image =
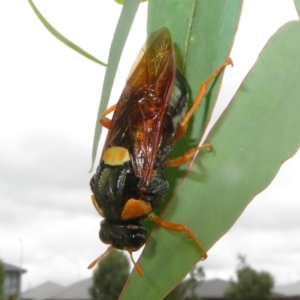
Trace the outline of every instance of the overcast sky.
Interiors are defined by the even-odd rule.
[[[88,264],[107,248],[98,239],[99,223],[100,219],[90,200],[89,173],[94,126],[105,69],[74,52],[54,38],[43,26],[34,14],[26,0],[0,1],[0,106],[0,256],[5,262],[24,267],[28,271],[23,277],[23,291],[49,280],[65,285],[92,276],[91,272],[86,269]],[[234,275],[237,253],[245,254],[250,265],[257,270],[265,270],[274,275],[277,284],[289,283],[300,279],[300,202],[300,157],[299,153],[283,165],[273,183],[263,192],[256,197],[233,227],[209,252],[209,258],[203,264],[207,279],[219,277],[226,280]],[[235,64],[234,68],[227,68],[217,110],[217,115],[225,107],[256,60],[259,53],[271,35],[287,21],[298,19],[292,0],[245,0],[242,17],[231,56]],[[71,40],[100,59],[106,61],[110,43],[121,8],[112,1],[92,1],[56,0],[47,1],[35,0],[36,5],[53,26]],[[132,63],[146,38],[146,14],[147,4],[142,4],[139,11],[121,63],[111,100],[115,102],[118,98]]]

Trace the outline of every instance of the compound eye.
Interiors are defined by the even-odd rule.
[[[140,226],[134,226],[137,228],[130,228],[131,235],[130,240],[130,245],[129,249],[133,251],[137,251],[139,249],[145,244],[146,240],[146,236],[147,232],[144,227]]]

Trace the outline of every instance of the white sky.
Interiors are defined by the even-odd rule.
[[[107,248],[98,239],[99,217],[90,200],[91,193],[89,188],[92,138],[105,68],[84,58],[56,40],[43,26],[34,14],[26,0],[0,1],[0,83],[0,183],[0,256],[5,262],[24,267],[28,271],[23,277],[23,291],[49,280],[65,285],[92,276],[91,271],[86,270],[87,265]],[[271,185],[252,202],[234,226],[209,252],[209,257],[203,264],[207,278],[217,278],[229,279],[235,272],[237,253],[246,254],[249,263],[254,269],[270,271],[274,276],[277,284],[287,283],[300,280],[300,237],[299,199],[300,157],[299,152],[295,157],[286,162]],[[271,35],[283,24],[298,18],[291,0],[245,0],[243,12],[232,55],[236,67],[227,69],[216,113],[220,113],[234,94],[242,80],[254,63],[259,53]],[[106,60],[111,40],[121,7],[112,1],[36,0],[36,5],[52,25],[72,41],[100,59]],[[135,22],[121,63],[111,101],[117,100],[133,61],[146,37],[146,4],[142,4]]]

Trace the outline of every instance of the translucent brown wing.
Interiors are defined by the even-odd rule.
[[[173,45],[169,31],[165,28],[156,32],[150,36],[140,54],[141,58],[137,61],[137,65],[133,69],[127,81],[126,85],[118,102],[114,113],[106,141],[104,149],[114,146],[122,146],[128,149],[131,157],[135,174],[140,180],[139,188],[147,187],[150,183],[156,157],[156,153],[160,142],[163,121],[169,105],[172,88],[174,83],[176,67]]]

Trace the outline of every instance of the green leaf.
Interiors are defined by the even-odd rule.
[[[300,16],[300,0],[294,0],[294,2],[299,18]]]
[[[245,79],[231,103],[209,135],[208,139],[214,145],[214,150],[208,154],[203,152],[198,155],[195,163],[165,213],[164,218],[173,222],[178,221],[188,225],[195,233],[206,249],[210,248],[220,237],[228,231],[252,199],[259,193],[268,186],[280,168],[282,163],[296,153],[300,144],[300,120],[299,116],[300,106],[299,96],[300,92],[300,22],[290,22],[279,30],[270,40],[261,54],[256,64]],[[143,285],[144,280],[155,286],[156,296],[152,299],[159,299],[167,290],[165,277],[171,278],[175,281],[182,269],[186,272],[201,258],[198,249],[183,235],[158,228],[151,237],[140,261],[141,266],[146,274],[144,279],[140,279],[136,293],[140,292],[139,287]],[[135,271],[130,281],[136,283],[138,277]],[[147,288],[143,295],[149,293]]]
[[[191,103],[195,97],[202,82],[213,73],[216,68],[228,58],[237,26],[242,4],[240,0],[216,2],[201,0],[197,1],[153,0],[149,2],[149,15],[148,32],[150,33],[162,27],[167,27],[171,32],[177,53],[177,63],[179,68],[183,70],[190,87]],[[200,251],[184,234],[158,229],[149,241],[139,262],[146,275],[141,279],[134,270],[121,299],[138,299],[136,295],[142,295],[143,299],[162,299],[188,272],[200,258]],[[189,129],[185,138],[176,147],[174,156],[181,155],[191,147],[197,145],[210,115],[220,86],[220,77],[210,87],[202,105],[189,124]],[[180,193],[180,201],[173,201],[165,219],[172,222],[193,225],[193,229],[197,228],[198,220],[203,214],[200,214],[202,207],[199,197],[190,197],[191,192],[185,190],[184,198]],[[170,167],[166,175],[170,183],[170,193],[165,199],[169,200],[177,186],[178,178],[184,175],[186,167],[179,170]],[[188,189],[194,190],[193,193],[200,195],[198,187],[202,187],[201,181],[205,178],[197,170],[197,174],[189,173]],[[193,216],[192,223],[187,221],[191,212]],[[202,232],[196,231],[201,242],[202,240]],[[187,218],[182,219],[181,214]],[[195,213],[197,222],[194,218]]]
[[[93,61],[103,66],[107,65],[93,56],[69,40],[56,30],[43,16],[40,12],[35,5],[32,0],[28,0],[30,5],[35,13],[36,15],[49,32],[55,36],[56,38],[69,47],[80,54]]]
[[[194,101],[200,86],[214,71],[217,67],[227,59],[233,42],[234,33],[235,33],[242,4],[240,0],[219,2],[197,1],[185,1],[187,2],[167,0],[168,1],[150,1],[149,6],[149,13],[148,32],[150,33],[164,26],[168,27],[171,32],[177,53],[176,57],[177,67],[183,71],[190,88],[190,104]],[[214,81],[207,93],[207,95],[189,123],[188,131],[183,139],[178,142],[171,154],[172,157],[178,157],[184,153],[190,148],[198,144],[210,117],[220,88],[220,79]],[[164,202],[156,212],[159,215],[169,200],[172,194],[185,172],[187,165],[180,168],[172,168],[166,169],[165,173],[170,185],[169,192],[165,198]],[[154,223],[146,221],[145,225],[150,233],[154,225]],[[178,19],[182,21],[178,27]],[[176,14],[176,18],[172,17]]]
[[[140,2],[139,0],[131,0],[124,3],[122,10],[114,35],[110,49],[107,67],[103,84],[102,93],[96,121],[95,126],[92,155],[92,163],[91,167],[90,172],[92,171],[97,153],[102,128],[99,124],[100,117],[107,107],[108,102],[111,92],[115,76],[122,52],[128,36],[131,27],[136,13]]]
[[[228,58],[233,42],[234,35],[236,30],[242,5],[242,1],[238,0],[230,1],[215,2],[202,0],[194,1],[176,1],[170,0],[162,1],[157,0],[149,2],[149,13],[148,32],[150,33],[164,26],[168,28],[171,32],[177,54],[176,57],[177,67],[183,71],[189,85],[190,91],[190,104],[194,101],[200,86],[216,69],[220,65]],[[210,117],[218,94],[221,83],[221,75],[219,79],[214,81],[207,93],[207,95],[189,123],[188,131],[184,138],[177,143],[171,155],[173,157],[177,157],[183,154],[190,148],[198,144]],[[165,173],[170,185],[169,194],[165,197],[165,201],[169,200],[172,193],[178,184],[178,180],[183,176],[186,166],[177,169],[171,168],[167,169]],[[180,27],[177,21],[180,20]],[[166,205],[163,203],[162,208]],[[162,210],[158,210],[158,214]]]

